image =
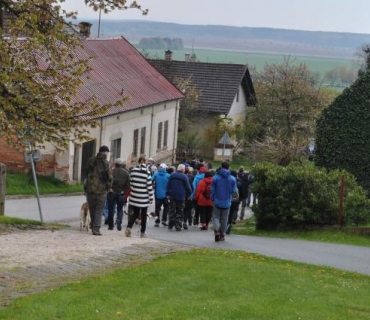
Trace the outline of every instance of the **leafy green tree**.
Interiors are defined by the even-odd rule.
[[[370,132],[369,128],[370,114],[370,75],[368,71],[352,85],[344,90],[322,114],[317,123],[316,149],[315,162],[318,166],[322,166],[331,169],[344,169],[355,175],[358,181],[365,189],[370,190]]]
[[[358,76],[363,76],[366,72],[370,70],[370,44],[365,44],[358,50],[357,50],[356,54],[360,60],[357,61],[358,67],[359,65]]]
[[[322,90],[319,84],[317,75],[310,72],[305,64],[296,64],[294,60],[287,56],[282,64],[266,64],[262,72],[253,71],[253,79],[257,100],[256,108],[249,108],[245,126],[254,128],[249,134],[249,143],[255,147],[258,158],[267,158],[279,164],[286,165],[292,160],[302,155],[308,147],[309,139],[315,136],[315,122],[324,107],[331,101],[333,93]]]
[[[193,122],[194,118],[200,116],[199,109],[199,105],[198,101],[201,93],[197,90],[196,86],[192,82],[192,78],[191,76],[187,78],[175,77],[173,80],[173,82],[177,87],[180,90],[185,94],[185,98],[181,101],[180,106],[179,112],[178,135],[178,147],[187,150],[194,150],[193,153],[200,146],[201,140],[196,132],[193,132],[192,127]],[[188,151],[189,156],[191,152]]]
[[[110,105],[100,106],[94,97],[90,99],[77,101],[76,96],[77,90],[83,83],[84,77],[88,76],[89,69],[88,62],[91,57],[86,56],[81,49],[82,45],[81,38],[74,32],[68,32],[67,29],[72,27],[72,23],[67,21],[76,17],[76,12],[67,12],[61,9],[62,0],[25,0],[21,1],[5,0],[0,0],[1,17],[0,30],[0,63],[1,67],[0,80],[0,137],[5,137],[8,143],[15,145],[21,145],[25,140],[34,145],[42,145],[46,142],[50,142],[60,149],[66,148],[71,140],[78,142],[88,137],[88,128],[97,126],[95,119],[104,114]],[[97,10],[101,9],[107,13],[116,9],[136,8],[147,14],[148,10],[143,10],[135,1],[128,6],[125,0],[106,0],[100,1],[84,0],[86,4]],[[121,99],[117,104],[124,103]]]

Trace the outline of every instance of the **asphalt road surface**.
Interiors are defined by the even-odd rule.
[[[249,236],[227,235],[225,242],[214,242],[213,231],[202,231],[192,225],[188,230],[176,231],[169,230],[164,226],[154,227],[154,219],[150,219],[147,224],[147,229],[148,237],[155,239],[174,242],[198,247],[213,248],[221,248],[229,250],[239,250],[257,253],[267,256],[300,262],[333,267],[344,270],[357,272],[363,274],[370,275],[370,248],[308,241]],[[55,222],[66,223],[76,228],[79,224],[79,212],[81,204],[85,201],[84,195],[77,195],[75,196],[60,196],[44,197],[40,198],[40,202],[43,220],[45,222]],[[5,206],[5,215],[27,219],[40,220],[40,214],[37,199],[35,198],[21,199],[6,199]],[[125,236],[123,231],[112,230],[119,236]],[[133,233],[139,231],[139,226],[134,226]],[[123,228],[127,223],[127,216],[124,217]],[[153,205],[148,209],[153,212]]]

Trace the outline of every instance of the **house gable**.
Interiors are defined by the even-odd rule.
[[[191,81],[200,93],[199,102],[202,112],[218,114],[228,114],[241,84],[241,86],[248,104],[253,104],[255,94],[252,81],[250,77],[249,71],[246,65],[217,63],[206,63],[202,62],[149,59],[150,62],[172,82],[176,78],[187,78],[191,77]]]

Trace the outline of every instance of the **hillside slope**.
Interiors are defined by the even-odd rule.
[[[145,37],[157,37],[182,38],[186,47],[196,47],[226,49],[250,52],[260,52],[298,54],[315,55],[337,57],[353,57],[354,52],[365,43],[370,43],[370,34],[341,33],[335,32],[319,32],[283,29],[240,27],[213,25],[185,25],[172,23],[154,22],[149,21],[145,22],[130,20],[101,20],[100,37],[111,37],[124,36],[130,41],[134,43]],[[97,32],[98,20],[88,20],[93,24],[92,31],[92,36],[96,38]]]

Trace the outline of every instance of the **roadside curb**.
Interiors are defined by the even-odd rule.
[[[59,197],[79,196],[84,195],[84,193],[82,192],[76,192],[74,193],[62,193],[50,194],[46,194],[40,195],[40,198]],[[5,200],[22,199],[27,199],[36,198],[36,195],[25,195],[19,194],[21,195],[7,195],[5,196]]]

